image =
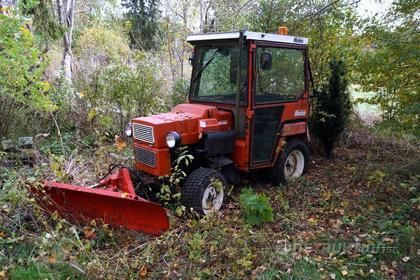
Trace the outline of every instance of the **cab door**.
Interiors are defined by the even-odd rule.
[[[250,151],[251,158],[250,163],[251,168],[266,167],[272,164],[281,129],[281,122],[286,106],[291,103],[297,102],[305,92],[307,85],[305,81],[306,67],[306,47],[294,45],[271,45],[257,44],[254,59],[255,63],[254,76],[253,102],[252,103],[253,114],[251,122]]]

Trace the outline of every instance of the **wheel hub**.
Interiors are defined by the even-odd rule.
[[[203,212],[206,214],[210,212],[214,212],[219,210],[221,208],[223,201],[224,194],[223,191],[223,187],[219,187],[214,184],[216,183],[212,183],[205,189],[202,200],[202,204]]]
[[[298,150],[293,150],[288,156],[285,163],[285,170],[284,170],[286,178],[293,178],[300,177],[303,173],[305,161],[304,163],[304,157],[302,152]]]

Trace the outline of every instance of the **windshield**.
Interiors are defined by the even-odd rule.
[[[241,91],[240,98],[241,103],[245,103],[247,90],[246,78],[247,62],[247,53],[245,47],[242,52],[242,56],[240,68],[238,69],[238,62],[240,53],[238,46],[214,45],[201,45],[196,47],[194,63],[194,70],[192,80],[192,98],[196,100],[215,102],[234,103],[238,89],[238,72],[239,70],[239,83]]]

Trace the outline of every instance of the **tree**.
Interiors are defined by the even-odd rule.
[[[261,0],[253,4],[253,8],[254,12],[249,15],[250,30],[256,31],[276,33],[280,25],[287,26],[291,35],[300,36],[309,38],[309,45],[311,65],[315,83],[321,85],[329,81],[328,80],[330,69],[329,63],[333,57],[342,57],[347,63],[349,67],[348,78],[352,83],[353,79],[353,69],[351,68],[356,58],[360,51],[359,47],[360,43],[358,38],[355,34],[358,26],[359,19],[356,14],[354,8],[359,1],[355,0],[334,1],[324,0],[319,1],[289,0],[282,1],[276,0]]]
[[[24,13],[31,15],[33,19],[33,25],[35,32],[41,39],[44,46],[46,53],[50,48],[51,42],[56,40],[63,36],[65,32],[64,26],[59,22],[54,9],[54,4],[52,0],[39,0],[36,4]]]
[[[63,55],[62,64],[63,74],[68,84],[72,87],[72,46],[73,38],[74,16],[75,0],[56,0],[56,7],[59,21],[65,30],[63,37]]]
[[[383,126],[388,127],[395,131],[405,131],[420,136],[420,78],[419,67],[420,55],[418,49],[420,38],[418,30],[418,12],[420,5],[418,1],[408,0],[399,0],[394,2],[391,9],[383,20],[374,18],[365,27],[364,39],[365,47],[358,60],[358,81],[363,90],[376,92],[373,97],[362,99],[366,102],[379,105],[382,111]]]
[[[348,86],[348,82],[346,78],[346,71],[344,62],[341,60],[333,59],[330,63],[330,75],[328,84],[323,86],[320,90],[315,91],[315,100],[313,108],[312,121],[313,131],[320,140],[322,144],[327,157],[330,157],[337,142],[346,125],[348,122],[351,110],[350,96],[347,88]]]
[[[156,32],[158,27],[157,18],[159,14],[158,6],[159,2],[158,0],[122,0],[122,6],[128,10],[126,16],[128,20],[130,20],[132,26],[129,32],[132,47],[138,49],[150,50],[156,47],[154,39]]]
[[[186,76],[185,65],[190,53],[191,47],[187,41],[187,36],[193,32],[193,22],[191,19],[197,11],[192,2],[187,0],[166,0],[162,6],[165,17],[160,24],[158,35],[159,42],[164,55],[163,59],[167,60],[168,58],[172,77],[172,82],[175,83],[179,80],[184,80]]]

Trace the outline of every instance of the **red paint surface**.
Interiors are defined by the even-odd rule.
[[[135,195],[133,186],[127,169],[122,168],[116,173],[112,175],[103,181],[105,189],[91,189],[84,187],[61,183],[53,182],[46,182],[42,190],[36,190],[38,203],[44,208],[52,213],[56,211],[63,217],[73,222],[77,222],[83,224],[88,223],[93,220],[97,220],[114,227],[123,227],[127,229],[138,231],[153,235],[159,235],[169,229],[169,220],[165,209],[160,205],[141,198]]]

